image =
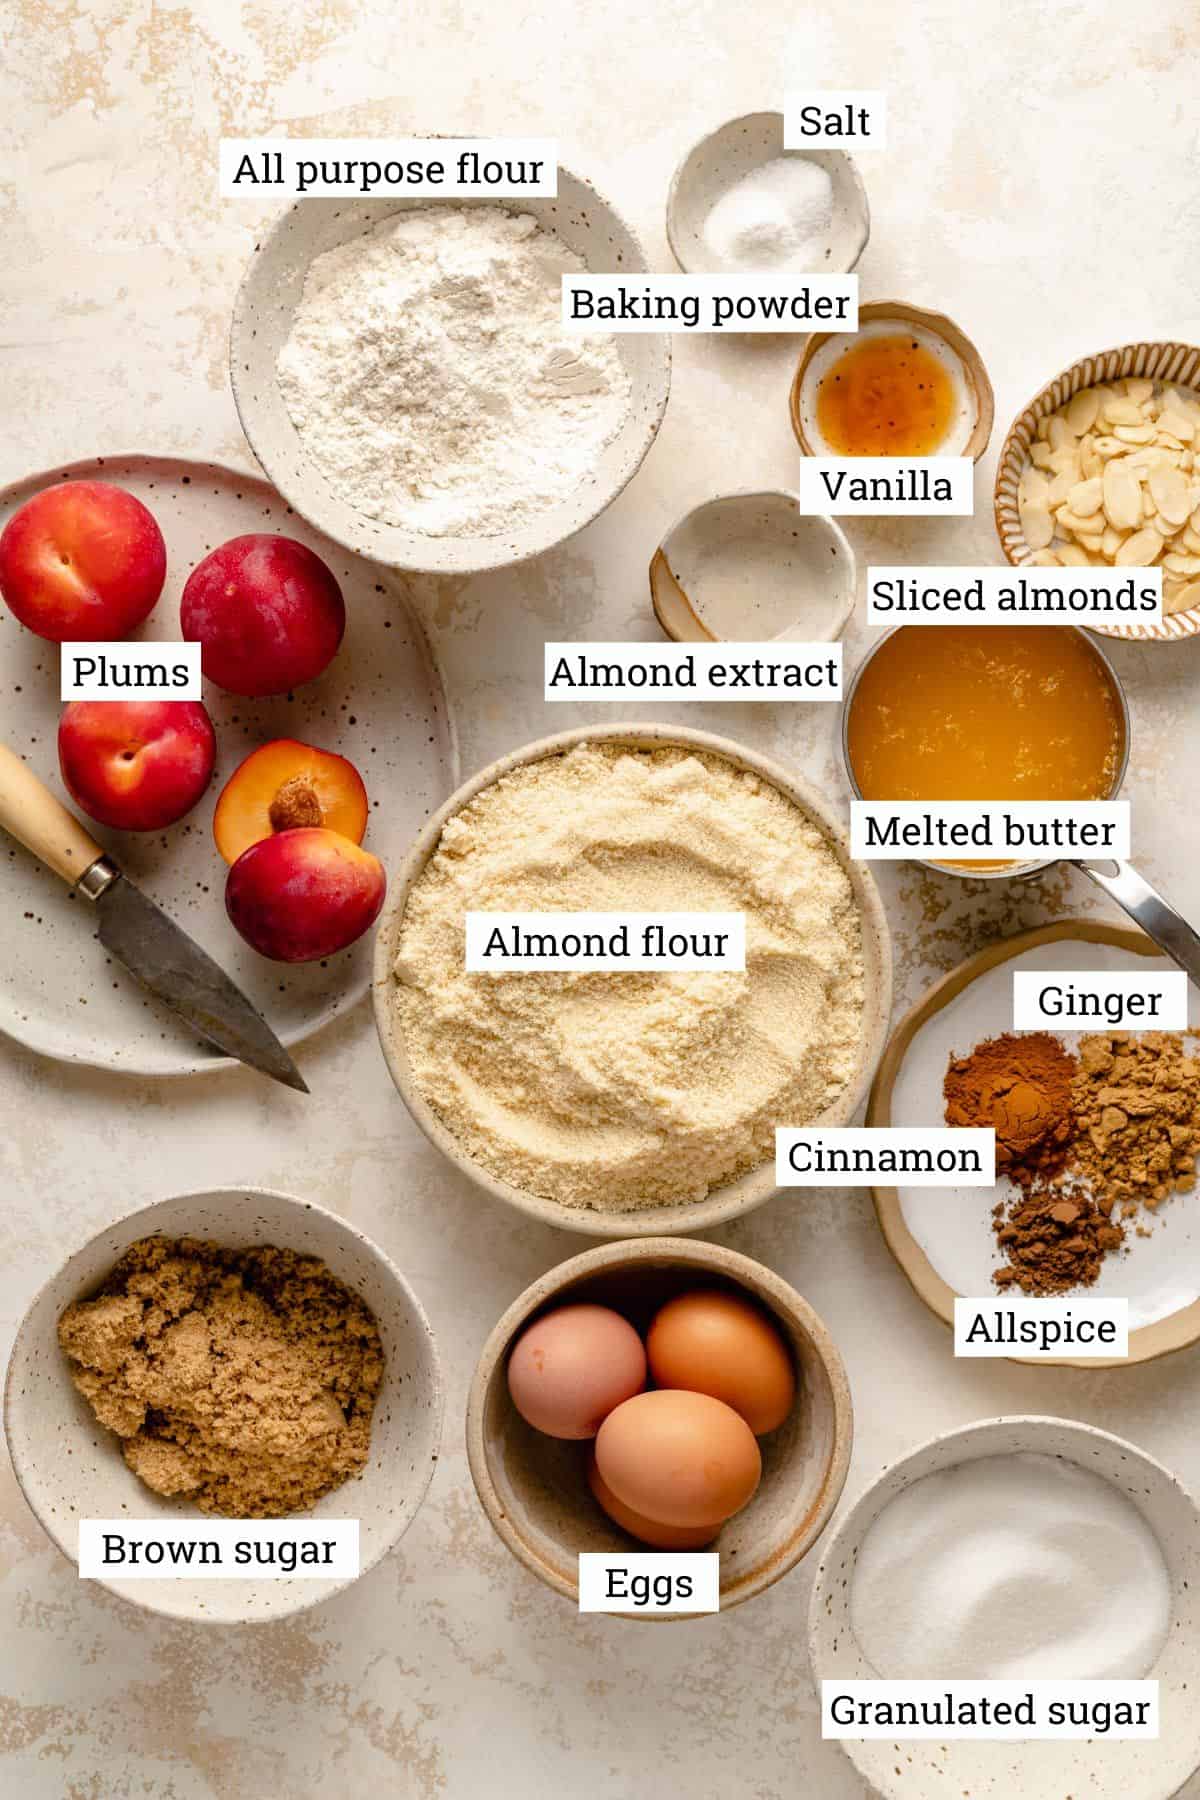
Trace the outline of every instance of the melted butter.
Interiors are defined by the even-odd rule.
[[[847,730],[849,759],[859,791],[865,799],[896,801],[1071,801],[1109,798],[1114,791],[1125,745],[1120,698],[1102,661],[1081,633],[1061,627],[903,627],[886,640],[863,672],[851,704]],[[1005,864],[966,860],[950,866],[992,868]]]

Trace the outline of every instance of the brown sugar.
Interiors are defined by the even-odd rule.
[[[301,1511],[366,1466],[372,1413],[383,1375],[383,1353],[376,1322],[365,1304],[318,1259],[271,1247],[232,1251],[197,1239],[172,1241],[154,1237],[131,1244],[95,1296],[65,1308],[57,1331],[75,1383],[103,1425],[118,1434],[126,1462],[158,1494],[185,1496],[203,1511],[237,1517],[272,1517]]]

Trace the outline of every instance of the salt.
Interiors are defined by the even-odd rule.
[[[770,160],[739,179],[719,197],[704,223],[703,237],[710,254],[725,267],[743,269],[793,268],[813,272],[827,259],[833,219],[832,180],[824,167],[806,158],[781,156]]]
[[[1171,1613],[1169,1576],[1157,1539],[1139,1510],[1111,1482],[1066,1460],[1039,1453],[1014,1453],[966,1462],[916,1481],[888,1504],[866,1533],[856,1563],[850,1600],[851,1624],[860,1649],[880,1678],[896,1680],[1108,1680],[1145,1678],[1167,1637]]]

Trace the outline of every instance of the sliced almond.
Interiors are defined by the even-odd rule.
[[[1061,473],[1056,473],[1048,486],[1045,503],[1053,510],[1067,503],[1071,492],[1081,485],[1077,460],[1073,460]]]
[[[1149,566],[1157,561],[1163,551],[1163,541],[1151,526],[1132,533],[1122,544],[1116,554],[1115,560],[1116,566]]]
[[[1102,504],[1102,481],[1099,477],[1088,480],[1082,480],[1071,488],[1067,496],[1068,505],[1074,515],[1087,517],[1098,512]]]
[[[1089,563],[1104,565],[1104,560],[1101,547],[1103,536],[1101,532],[1078,534],[1077,542],[1089,552]]]
[[[1080,463],[1081,475],[1085,480],[1101,475],[1103,468],[1103,462],[1096,449],[1094,440],[1089,436],[1080,441]]]
[[[1183,472],[1176,467],[1160,467],[1151,470],[1148,485],[1159,513],[1176,525],[1183,525],[1192,509],[1191,498],[1191,486]]]
[[[1164,540],[1173,539],[1179,528],[1163,515],[1155,513],[1149,522]]]
[[[1113,428],[1113,435],[1124,444],[1144,445],[1153,442],[1155,435],[1155,428],[1150,422],[1135,425],[1115,424]]]
[[[1065,410],[1065,415],[1068,426],[1077,436],[1082,436],[1094,426],[1100,410],[1102,395],[1094,388],[1082,390],[1073,396]]]
[[[1064,566],[1073,567],[1089,566],[1089,557],[1083,548],[1073,543],[1065,543],[1057,546],[1057,554],[1059,562]]]
[[[1081,479],[1080,465],[1078,453],[1073,443],[1050,451],[1047,467],[1057,473],[1072,472],[1074,483]]]
[[[1048,567],[1059,566],[1059,558],[1055,551],[1047,548],[1036,551],[1032,559],[1034,565],[1041,567]]]
[[[1181,532],[1177,541],[1180,549],[1185,552],[1192,554],[1200,554],[1200,533],[1189,523]]]
[[[1168,433],[1180,440],[1190,442],[1195,434],[1196,426],[1194,419],[1190,418],[1179,408],[1169,405],[1160,413],[1157,423],[1159,433]]]
[[[1047,474],[1033,466],[1027,465],[1021,476],[1018,486],[1018,500],[1023,505],[1045,504],[1050,486]]]
[[[1124,465],[1123,461],[1110,460],[1105,467],[1102,480],[1103,510],[1109,525],[1118,530],[1134,529],[1140,522],[1142,515],[1141,491],[1135,474]]]
[[[1052,450],[1057,451],[1074,447],[1076,439],[1063,414],[1057,412],[1048,420],[1047,439]]]
[[[1192,582],[1172,592],[1168,597],[1164,592],[1164,611],[1169,615],[1200,606],[1200,582]]]
[[[1018,508],[1021,526],[1026,542],[1032,550],[1048,547],[1053,539],[1054,531],[1054,523],[1047,506],[1037,504]]]
[[[1114,396],[1105,400],[1102,409],[1102,417],[1109,425],[1141,426],[1144,422],[1140,406],[1128,397]]]
[[[1191,576],[1200,573],[1200,556],[1177,551],[1173,551],[1163,557],[1163,567],[1174,574]]]
[[[1115,558],[1116,552],[1127,534],[1108,525],[1102,536],[1101,553],[1111,560]]]
[[[1104,513],[1100,510],[1090,515],[1078,515],[1067,505],[1058,510],[1057,523],[1060,530],[1069,531],[1082,539],[1092,535],[1102,535],[1107,523]]]
[[[1151,400],[1154,395],[1155,387],[1153,380],[1143,377],[1128,377],[1124,384],[1126,395],[1137,404],[1141,405]]]
[[[1127,454],[1128,446],[1119,439],[1110,434],[1101,434],[1094,439],[1094,447],[1097,454],[1104,461]]]

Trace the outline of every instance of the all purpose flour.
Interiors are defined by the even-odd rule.
[[[586,268],[579,256],[532,218],[496,206],[434,207],[405,211],[314,260],[276,369],[284,401],[308,452],[343,499],[363,514],[431,536],[491,536],[519,527],[589,479],[602,446],[617,433],[629,406],[630,382],[612,337],[568,335],[560,323],[560,275]]]

